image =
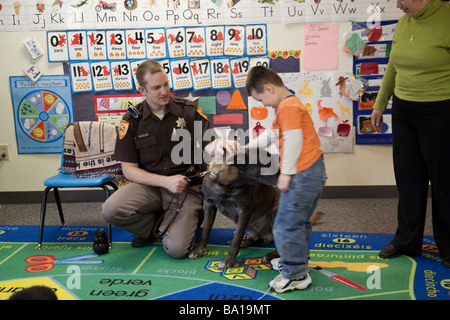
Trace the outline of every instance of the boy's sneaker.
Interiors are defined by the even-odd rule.
[[[276,270],[277,271],[281,271],[281,266],[279,264],[280,258],[275,258],[270,261],[270,262],[272,269]]]
[[[312,282],[311,278],[308,272],[305,276],[299,279],[287,279],[280,275],[276,276],[269,284],[270,290],[279,293],[283,293],[290,292],[294,290],[302,290],[306,289],[310,286]]]

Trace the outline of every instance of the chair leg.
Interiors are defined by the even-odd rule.
[[[63,214],[62,207],[60,199],[59,192],[57,187],[55,187],[54,190],[54,194],[58,211],[62,225],[65,225],[65,222]]]
[[[110,195],[110,191],[107,185],[112,187],[115,190],[119,189],[118,188],[114,183],[110,182],[111,183],[106,183],[102,185],[102,187],[104,190],[106,195],[106,199],[108,199]],[[109,223],[107,223],[108,233],[109,245],[109,249],[113,248],[112,247],[112,225]]]
[[[40,224],[39,232],[38,247],[39,251],[41,248],[42,242],[44,229],[45,217],[46,212],[47,196],[48,192],[53,188],[51,187],[47,187],[44,191],[41,204]]]

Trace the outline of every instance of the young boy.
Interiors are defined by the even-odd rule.
[[[276,185],[281,192],[279,207],[273,228],[275,245],[280,255],[278,264],[281,274],[269,283],[270,290],[280,293],[289,292],[297,289],[301,290],[308,288],[311,284],[308,263],[308,244],[312,228],[310,218],[317,205],[326,181],[326,175],[322,152],[319,148],[321,144],[308,111],[297,97],[290,92],[284,85],[282,80],[276,72],[266,67],[256,66],[251,69],[247,78],[246,88],[247,94],[265,106],[273,106],[276,110],[276,118],[273,123],[273,130],[266,130],[267,134],[259,135],[257,144],[261,147],[269,145],[271,141],[278,139],[280,160],[280,174]],[[274,131],[278,133],[278,137],[275,137]]]

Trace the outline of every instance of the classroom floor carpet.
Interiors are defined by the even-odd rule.
[[[59,299],[66,300],[290,300],[450,300],[450,270],[443,267],[442,262],[431,236],[425,236],[422,256],[415,257],[402,256],[389,260],[378,258],[378,252],[392,239],[394,235],[382,234],[339,232],[313,232],[309,243],[312,285],[307,290],[281,294],[267,292],[268,283],[280,273],[262,262],[262,257],[273,250],[273,244],[242,249],[236,259],[238,266],[224,270],[217,269],[217,264],[226,256],[234,229],[213,229],[206,253],[202,258],[195,260],[186,259],[178,260],[172,258],[164,251],[161,242],[142,248],[131,248],[130,243],[133,235],[113,227],[113,247],[108,253],[101,255],[95,254],[92,248],[92,239],[96,230],[104,227],[88,226],[46,226],[42,250],[37,250],[38,226],[5,225],[0,227],[0,300],[6,300],[15,292],[34,285],[45,285],[55,289]]]

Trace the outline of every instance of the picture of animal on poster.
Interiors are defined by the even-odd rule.
[[[344,73],[332,72],[305,72],[307,73],[289,74],[283,74],[282,77],[285,84],[289,89],[293,90],[305,106],[310,114],[312,118],[322,144],[321,148],[325,153],[336,152],[351,152],[353,143],[353,133],[351,129],[353,124],[352,107],[352,100],[348,95],[347,91],[348,79],[350,79],[350,75]]]

